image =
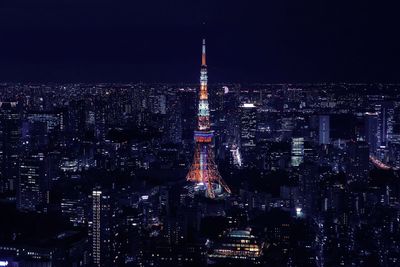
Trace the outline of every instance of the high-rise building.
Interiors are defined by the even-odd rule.
[[[296,167],[300,165],[304,160],[304,138],[302,137],[294,137],[292,138],[291,151],[291,165],[294,167]]]
[[[112,262],[111,255],[111,234],[112,230],[111,225],[111,196],[100,189],[97,188],[92,191],[91,199],[92,198],[91,220],[89,222],[89,232],[91,239],[91,245],[92,249],[91,253],[92,257],[92,262],[94,266],[110,266],[111,260]]]
[[[256,157],[255,159],[256,151],[256,143],[257,121],[257,107],[252,103],[244,103],[239,107],[240,125],[240,151],[242,156],[243,166],[247,168],[256,167]]]
[[[63,216],[67,217],[70,222],[75,226],[82,226],[86,224],[87,222],[85,211],[86,206],[85,205],[87,201],[87,197],[83,195],[84,194],[80,192],[72,194],[68,194],[68,196],[62,198],[60,205],[61,207],[61,212]]]
[[[48,187],[48,179],[46,169],[45,157],[43,153],[35,153],[22,157],[19,168],[19,176],[17,196],[17,206],[19,210],[26,211],[41,211],[45,208],[44,204],[48,203],[49,198]]]
[[[251,149],[255,147],[256,145],[257,118],[257,107],[253,104],[255,103],[245,103],[240,106],[240,141],[242,149],[246,149],[247,148]]]
[[[394,142],[389,144],[389,155],[390,161],[392,166],[396,168],[400,168],[400,143]]]
[[[383,102],[375,105],[375,110],[378,116],[377,119],[377,125],[378,129],[377,138],[378,146],[383,148],[388,146],[388,143],[391,139],[393,134],[394,118],[394,107],[392,102]]]
[[[86,112],[87,104],[84,100],[80,100],[78,101],[72,101],[70,105],[71,108],[68,111],[68,126],[67,130],[73,137],[77,137],[81,138],[84,135],[86,127],[86,119],[87,115]]]
[[[32,123],[33,122],[41,122],[46,123],[47,132],[52,132],[56,130],[61,130],[62,124],[62,115],[60,111],[60,113],[40,112],[30,112],[27,116],[27,120]]]
[[[394,109],[393,120],[393,134],[391,142],[400,143],[400,107],[399,105]]]
[[[0,191],[5,192],[15,192],[18,175],[19,156],[21,132],[21,117],[17,108],[18,102],[0,102],[0,135],[1,139],[0,146],[0,168],[1,172]]]
[[[167,129],[166,140],[167,143],[171,143],[178,144],[182,142],[182,111],[181,113],[182,106],[180,102],[178,97],[176,95],[169,97],[168,110],[167,121],[168,125]]]
[[[368,143],[370,150],[369,149],[370,154],[374,154],[377,152],[378,144],[378,114],[376,113],[366,113],[365,116],[365,124],[364,122],[365,128],[365,141]]]
[[[352,141],[348,143],[348,150],[349,160],[347,169],[347,173],[351,179],[361,182],[367,182],[369,169],[369,147],[368,143],[359,141],[356,142]]]
[[[220,175],[215,162],[214,157],[213,145],[212,145],[214,134],[210,127],[210,120],[208,96],[206,54],[206,48],[205,41],[203,38],[201,71],[200,82],[200,88],[198,106],[198,123],[197,130],[194,134],[195,144],[194,160],[186,177],[187,180],[205,186],[206,190],[206,196],[210,198],[214,198],[222,192],[222,188],[224,188],[226,192],[230,193],[231,191]]]
[[[150,109],[152,113],[161,114],[165,115],[166,113],[166,96],[164,95],[153,95],[149,97]]]
[[[102,191],[96,190],[95,189],[92,193],[92,254],[93,262],[96,266],[100,266],[101,260],[101,199]]]
[[[320,115],[319,118],[319,144],[321,145],[325,145],[330,143],[330,120],[329,115]]]

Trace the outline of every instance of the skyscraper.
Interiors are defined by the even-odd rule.
[[[244,104],[240,106],[240,137],[241,145],[242,149],[248,147],[255,147],[256,145],[257,118],[257,107],[252,103],[244,103]]]
[[[206,190],[206,197],[213,198],[222,191],[222,186],[229,194],[231,191],[225,182],[224,182],[219,173],[214,158],[214,153],[212,144],[214,135],[214,133],[210,128],[210,120],[208,96],[206,54],[206,48],[205,39],[203,39],[201,72],[200,81],[200,88],[198,106],[198,116],[197,114],[198,122],[197,131],[194,132],[195,146],[194,159],[186,178],[188,180],[205,186]]]
[[[37,211],[48,201],[47,186],[48,182],[46,170],[45,157],[43,153],[33,153],[33,154],[25,156],[21,159],[19,170],[19,176],[17,196],[17,206],[19,210],[28,211]]]
[[[92,214],[91,219],[89,222],[89,228],[91,237],[92,255],[92,261],[94,266],[108,266],[111,262],[111,206],[110,195],[107,194],[100,189],[96,188],[92,192]]]
[[[101,258],[101,239],[100,241],[101,235],[101,198],[102,192],[99,190],[94,190],[92,193],[92,254],[93,262],[96,266],[100,266]]]
[[[319,118],[319,144],[321,145],[325,145],[330,143],[330,120],[329,115],[320,115]]]
[[[368,177],[369,165],[369,147],[368,143],[359,141],[355,142],[356,141],[352,141],[348,143],[349,162],[348,163],[347,171],[349,178],[355,181],[363,182],[367,182]]]
[[[21,117],[17,109],[18,102],[0,102],[0,134],[1,138],[0,147],[0,156],[1,170],[0,191],[5,192],[10,191],[15,192],[16,188],[16,184],[18,177],[19,150],[20,146],[21,130]]]
[[[382,147],[387,147],[388,143],[392,137],[393,131],[393,127],[394,107],[392,102],[386,101],[385,102],[379,103],[375,105],[375,111],[377,114],[377,123],[378,131],[377,136],[378,148]]]
[[[370,154],[376,154],[378,146],[378,114],[376,113],[366,113],[365,116],[365,140],[368,144],[370,149]]]
[[[296,167],[300,165],[304,160],[304,138],[302,137],[294,137],[292,138],[291,151],[291,165],[294,167]]]
[[[240,106],[240,147],[243,160],[243,165],[246,167],[255,167],[255,156],[256,142],[257,120],[257,107],[252,103],[245,103]]]

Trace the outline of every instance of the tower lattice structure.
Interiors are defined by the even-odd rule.
[[[215,198],[215,186],[220,186],[225,189],[226,192],[231,193],[231,191],[228,186],[222,178],[217,168],[214,158],[214,150],[212,145],[214,134],[210,126],[210,120],[208,96],[206,53],[205,39],[203,39],[202,50],[202,57],[200,79],[200,86],[198,108],[198,124],[197,129],[194,133],[195,145],[194,159],[186,178],[189,181],[206,185],[207,195],[210,198]]]

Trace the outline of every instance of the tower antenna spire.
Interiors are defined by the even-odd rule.
[[[207,39],[203,38],[202,47],[202,66],[206,66],[206,40]]]

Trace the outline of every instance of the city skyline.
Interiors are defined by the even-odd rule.
[[[341,265],[395,267],[399,258],[397,242],[400,227],[397,209],[399,201],[400,138],[400,86],[395,84],[250,84],[206,84],[207,70],[203,64],[198,85],[146,84],[44,84],[0,83],[0,209],[10,220],[0,220],[0,262],[16,265],[26,261],[54,266],[223,266],[230,263],[236,266],[336,266]],[[200,147],[198,155],[202,155],[203,142],[213,152],[222,179],[229,185],[230,194],[220,195],[218,189],[215,198],[198,184],[186,179],[192,163],[198,164],[195,151]],[[373,232],[374,240],[367,242],[365,234]],[[208,169],[203,167],[195,169],[195,173]],[[210,95],[204,103],[205,91]]]
[[[313,1],[234,1],[220,0],[185,1],[37,0],[16,0],[0,2],[0,266],[13,267],[336,267],[400,267],[400,61],[399,41],[396,35],[399,18],[394,7],[388,4],[373,5],[364,1],[329,2]]]

